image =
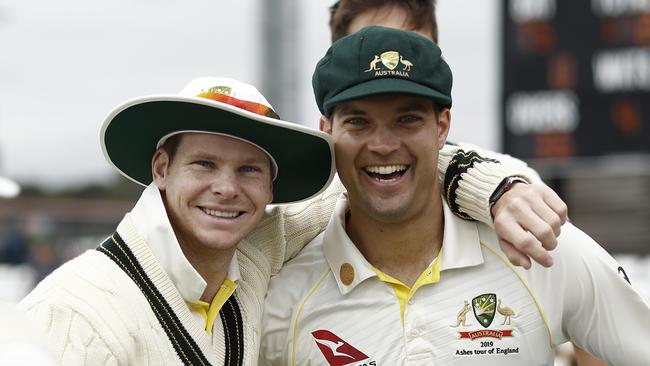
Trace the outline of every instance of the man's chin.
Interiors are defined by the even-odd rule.
[[[385,200],[374,200],[368,204],[368,213],[377,220],[387,222],[397,222],[404,218],[407,214],[409,207],[404,200],[395,197]]]
[[[201,245],[207,249],[222,251],[231,250],[236,248],[239,244],[243,237],[242,235],[225,232],[218,230],[210,230],[204,232],[201,236]]]

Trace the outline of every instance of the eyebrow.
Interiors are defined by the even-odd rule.
[[[432,105],[423,101],[412,101],[407,104],[404,105],[397,108],[396,112],[401,113],[413,111],[424,112],[426,112],[430,110]]]
[[[238,162],[242,164],[263,163],[270,159],[268,155],[258,156],[254,154],[246,154],[242,152],[239,152],[236,158]],[[190,160],[197,159],[202,159],[218,161],[227,160],[221,156],[207,151],[200,150],[193,153],[187,155]]]
[[[262,164],[271,163],[270,157],[268,155],[264,154],[263,156],[242,156],[242,159],[240,160],[242,164]]]
[[[353,106],[343,106],[339,108],[338,114],[342,116],[349,115],[366,115],[366,112],[363,110]]]
[[[414,101],[409,101],[402,105],[398,107],[395,111],[397,113],[403,113],[416,111],[419,112],[426,112],[430,110],[431,104],[427,102],[420,100],[412,100]],[[351,106],[341,106],[338,112],[339,116],[352,115],[366,115],[367,113],[363,110],[355,106]]]

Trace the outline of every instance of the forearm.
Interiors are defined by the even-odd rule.
[[[480,149],[474,146],[466,145],[451,145],[447,144],[441,149],[438,166],[445,197],[453,212],[464,219],[474,219],[493,226],[493,222],[490,210],[489,198],[504,178],[511,176],[519,176],[530,182],[541,182],[539,175],[522,161],[503,154]]]

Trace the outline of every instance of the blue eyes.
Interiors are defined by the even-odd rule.
[[[413,115],[405,115],[398,118],[396,123],[401,124],[410,124],[418,122],[422,120],[421,116]],[[350,126],[355,127],[361,127],[370,124],[369,120],[362,118],[351,118],[343,122],[343,123]]]
[[[412,115],[408,115],[403,117],[402,117],[398,120],[402,123],[411,123],[419,121],[420,119],[419,117]]]
[[[357,118],[353,118],[346,121],[345,120],[345,124],[348,124],[354,126],[360,126],[364,125],[368,123],[365,119]]]
[[[200,160],[201,161],[196,161],[191,164],[197,165],[201,167],[208,168],[210,168],[214,166],[214,164],[208,161]]]
[[[261,169],[257,167],[253,166],[242,166],[240,169],[241,172],[248,173],[261,172]]]
[[[239,172],[245,174],[263,172],[262,168],[254,165],[243,165],[238,168]],[[211,161],[199,160],[191,163],[191,165],[194,165],[202,169],[215,169],[217,165]]]

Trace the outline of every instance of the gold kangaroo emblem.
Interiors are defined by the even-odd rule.
[[[461,324],[465,327],[469,325],[466,324],[466,315],[471,309],[471,307],[468,301],[464,301],[464,305],[457,315],[457,324],[449,327],[458,328]]]
[[[501,299],[499,299],[497,305],[497,309],[498,313],[504,316],[504,320],[502,324],[504,326],[507,320],[508,325],[512,324],[511,323],[511,317],[515,316],[516,315],[513,309],[512,309],[508,307],[501,307]]]
[[[404,66],[404,71],[410,71],[411,67],[413,65],[409,60],[405,59],[404,60],[401,54],[400,57],[400,61]]]
[[[377,63],[381,61],[380,57],[377,55],[375,55],[373,61],[370,62],[370,67],[367,71],[366,69],[365,72],[373,71],[374,70],[378,70],[377,66]]]

